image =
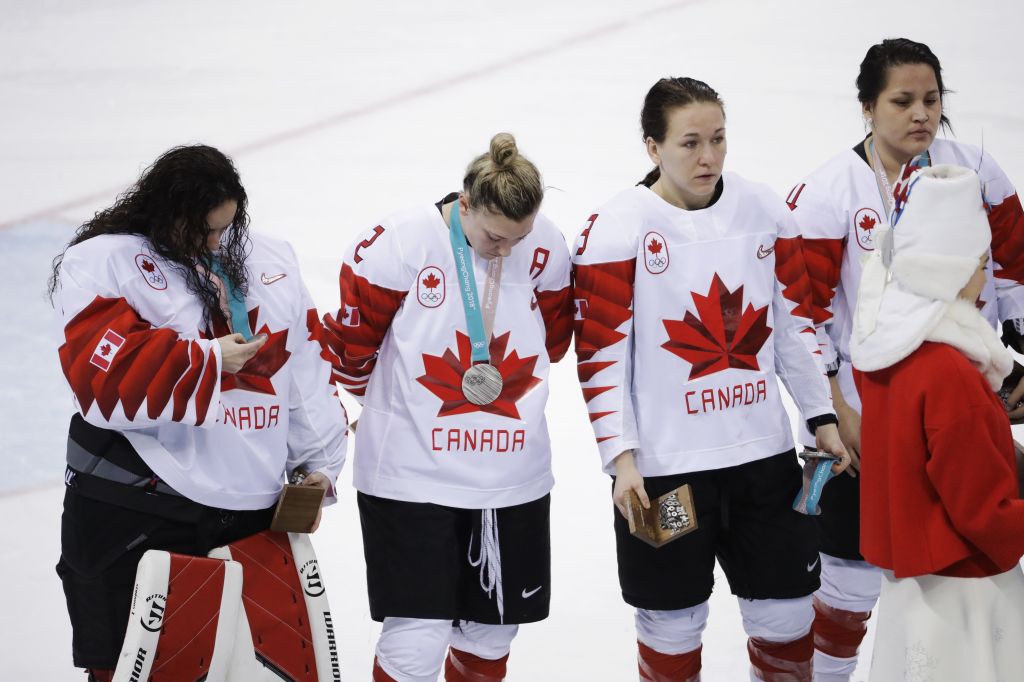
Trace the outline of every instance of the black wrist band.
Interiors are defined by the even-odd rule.
[[[806,424],[809,432],[813,435],[815,434],[818,427],[828,424],[838,424],[838,417],[833,413],[828,413],[807,419]]]

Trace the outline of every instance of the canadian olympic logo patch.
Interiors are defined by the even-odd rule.
[[[158,290],[165,290],[167,287],[167,280],[152,256],[139,253],[135,258],[135,263],[151,288]]]
[[[644,243],[643,258],[646,269],[652,274],[661,274],[669,267],[669,254],[667,244],[663,236],[656,232],[652,231],[647,233],[644,239]]]
[[[882,222],[878,212],[871,208],[862,208],[855,213],[854,220],[854,225],[858,244],[863,250],[871,251],[875,248],[873,240],[875,230]]]
[[[445,278],[444,273],[441,269],[435,266],[427,266],[421,270],[417,278],[417,301],[422,305],[428,308],[437,308],[444,302],[446,294]]]

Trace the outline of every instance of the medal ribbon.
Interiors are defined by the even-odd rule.
[[[225,306],[229,314],[225,315],[229,320],[233,332],[241,334],[247,343],[254,337],[250,326],[244,298],[228,277],[224,273],[218,257],[213,256],[211,260],[211,269],[215,277],[210,278],[215,280],[220,291],[222,310]]]
[[[502,257],[493,257],[488,263],[484,295],[482,301],[478,296],[475,276],[472,263],[472,252],[464,233],[459,215],[459,206],[457,201],[451,208],[449,235],[459,281],[459,288],[466,317],[472,352],[472,363],[490,362],[489,343],[498,301],[502,264]]]
[[[803,471],[803,480],[802,489],[798,492],[793,504],[793,509],[801,513],[812,516],[820,515],[821,511],[819,506],[819,502],[825,485],[833,476],[831,469],[834,460],[823,458],[819,459],[809,458],[805,463]]]
[[[930,155],[927,150],[902,166],[898,174],[898,180],[894,188],[890,183],[872,138],[868,143],[877,184],[889,225],[893,226],[902,212],[906,196],[904,185],[907,179],[904,175],[908,167],[916,167],[921,168],[930,166]]]

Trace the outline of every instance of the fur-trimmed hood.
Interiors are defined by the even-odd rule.
[[[986,376],[995,390],[1012,368],[1012,358],[1000,341],[995,331],[972,303],[956,298],[978,268],[980,258],[989,251],[991,235],[978,176],[974,171],[956,166],[943,165],[921,169],[910,179],[907,201],[893,228],[882,228],[876,236],[876,250],[868,256],[862,275],[851,343],[852,364],[863,372],[886,368],[906,358],[926,340],[948,343],[963,352]]]

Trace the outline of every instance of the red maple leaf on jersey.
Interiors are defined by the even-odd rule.
[[[662,347],[691,363],[690,380],[705,376],[730,368],[759,370],[756,356],[773,331],[767,325],[767,306],[757,309],[750,304],[743,310],[743,285],[731,293],[716,273],[707,296],[691,293],[698,315],[688,311],[683,320],[663,320],[669,339]]]
[[[250,360],[246,362],[240,370],[234,374],[221,373],[221,392],[234,389],[245,390],[272,395],[276,395],[271,379],[292,354],[286,350],[288,334],[288,328],[272,333],[265,323],[255,334],[267,334],[267,340]],[[259,306],[248,312],[250,327],[255,330],[259,312]]]
[[[149,273],[153,273],[155,269],[155,265],[151,261],[143,259],[142,264],[142,269]]]
[[[875,219],[868,215],[864,215],[864,216],[859,224],[859,227],[864,230],[867,231],[873,230],[876,224]]]
[[[663,247],[663,244],[656,239],[652,239],[648,246],[648,250],[653,254],[659,254]]]
[[[112,347],[108,344],[104,344],[104,345],[100,347],[100,354],[103,356],[107,356],[110,352]]]
[[[490,346],[490,357],[504,380],[500,396],[493,402],[486,405],[476,405],[466,400],[462,390],[462,377],[472,363],[470,339],[466,334],[456,331],[458,356],[449,348],[439,357],[423,353],[425,374],[416,380],[443,401],[437,417],[480,411],[516,419],[521,418],[515,403],[542,381],[532,375],[537,361],[537,356],[520,358],[515,350],[505,356],[511,332],[492,338]]]
[[[428,277],[421,281],[428,289],[434,289],[440,284],[440,280],[431,272]]]

